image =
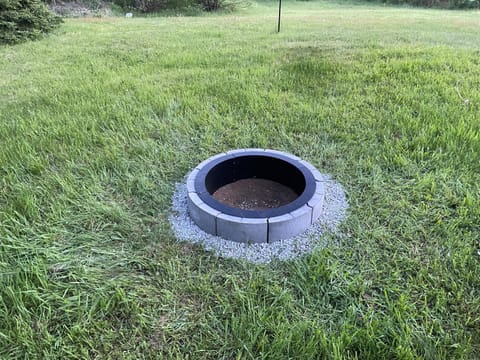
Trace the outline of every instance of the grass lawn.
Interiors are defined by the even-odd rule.
[[[67,20],[60,30],[41,41],[0,47],[0,359],[430,359],[480,359],[480,13],[402,8],[321,2],[285,2],[281,34],[276,33],[276,2],[261,2],[235,14],[193,17],[107,18]],[[203,159],[220,152],[239,147],[269,147],[299,155],[344,185],[350,207],[336,244],[294,261],[259,266],[218,258],[200,248],[175,241],[168,219],[175,183]]]

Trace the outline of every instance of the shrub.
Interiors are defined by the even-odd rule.
[[[114,3],[119,6],[126,10],[132,10],[141,12],[146,13],[150,13],[163,10],[170,9],[182,9],[189,8],[195,6],[196,2],[195,0],[114,0]]]
[[[467,9],[480,8],[480,0],[379,0],[383,3],[393,4],[398,5],[409,5],[419,7],[437,8],[460,9]],[[370,0],[375,2],[378,0]]]
[[[248,2],[244,0],[114,0],[114,3],[124,9],[133,10],[148,13],[166,10],[188,10],[195,13],[196,10],[212,11],[223,10],[231,11],[239,7],[244,7],[248,5]]]
[[[225,2],[224,0],[199,0],[200,4],[205,11],[214,11],[218,10],[222,8]]]
[[[229,11],[233,11],[240,8],[245,8],[251,5],[248,0],[197,0],[201,8],[206,11],[216,11],[220,10]]]
[[[50,12],[42,2],[38,0],[0,0],[0,44],[11,44],[16,43],[30,39],[35,39],[57,27],[63,21],[59,17]]]
[[[480,0],[449,0],[449,6],[450,8],[463,9],[480,8]]]

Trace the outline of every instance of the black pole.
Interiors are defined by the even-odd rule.
[[[277,32],[280,32],[281,15],[281,0],[279,0],[279,5],[278,20],[278,28]]]

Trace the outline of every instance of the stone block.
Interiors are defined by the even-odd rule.
[[[204,166],[208,164],[214,160],[218,159],[219,158],[224,157],[228,154],[224,153],[220,153],[220,154],[215,155],[203,161],[195,167],[197,168],[195,169],[201,170]],[[227,156],[226,159],[228,158]]]
[[[298,234],[304,231],[311,225],[312,213],[312,208],[306,205],[304,205],[298,209],[282,216],[272,217],[268,219],[269,229],[269,235],[268,242],[274,242],[280,240],[289,238]]]
[[[220,214],[217,218],[217,235],[223,238],[243,243],[265,243],[267,240],[267,232],[268,228],[267,223],[267,219],[243,218],[236,217],[225,214]]]
[[[307,205],[312,208],[312,212],[311,223],[313,224],[321,215],[323,211],[323,208],[325,196],[325,191],[323,183],[319,182],[316,182],[316,191],[312,197],[308,202]]]
[[[302,160],[299,161],[299,162],[310,170],[316,181],[325,181],[325,178],[313,165],[306,161]]]
[[[188,193],[188,210],[190,215],[193,220],[201,229],[210,234],[216,235],[217,229],[216,219],[220,212],[212,208],[207,205],[200,199],[196,193],[192,192],[193,193]]]
[[[302,160],[298,157],[292,154],[287,153],[282,151],[269,149],[264,150],[268,152],[268,153],[280,155],[290,158],[292,160],[299,161]]]
[[[195,187],[195,178],[199,171],[198,169],[193,169],[189,175],[187,179],[187,191],[190,192],[196,192]]]

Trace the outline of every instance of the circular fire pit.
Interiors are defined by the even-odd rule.
[[[302,232],[320,217],[323,205],[324,193],[321,175],[314,166],[296,156],[275,150],[253,149],[239,149],[216,155],[200,163],[190,174],[187,180],[188,200],[188,210],[193,221],[205,232],[238,242],[249,243],[266,243],[289,238]]]

